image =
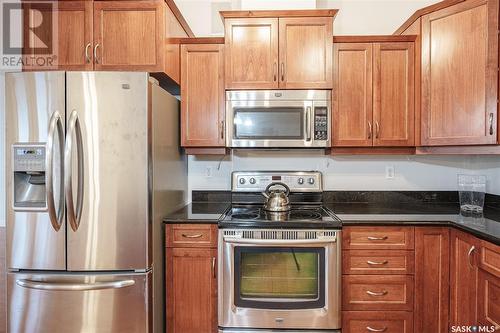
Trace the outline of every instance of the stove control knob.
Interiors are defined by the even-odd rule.
[[[298,184],[302,185],[303,183],[304,185],[304,179],[303,178],[299,178],[298,180]]]
[[[315,181],[314,178],[309,178],[308,181],[309,184],[313,185]]]
[[[255,184],[256,182],[255,178],[250,178],[249,182],[251,183],[249,184]]]
[[[240,178],[239,181],[239,182],[241,185],[245,184],[246,180],[244,178]]]

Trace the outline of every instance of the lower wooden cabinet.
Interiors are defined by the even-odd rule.
[[[389,312],[385,311],[374,311],[370,312],[360,311],[351,311],[343,313],[342,326],[342,333],[360,333],[373,332],[396,333],[413,333],[413,316],[411,312],[399,311],[393,311]],[[414,331],[417,332],[424,332],[422,331]]]
[[[478,280],[477,308],[478,322],[479,324],[487,326],[494,326],[495,330],[500,330],[500,277],[496,276],[479,269]]]
[[[167,239],[166,260],[166,290],[167,308],[166,312],[167,324],[167,333],[217,333],[217,255],[216,242],[206,242],[207,229],[217,230],[217,225],[200,225],[196,226],[174,225],[168,225],[166,232]],[[179,238],[185,238],[191,240],[188,244],[181,241],[172,242]],[[197,243],[195,237],[201,234],[204,239]],[[208,234],[213,233],[209,230]]]

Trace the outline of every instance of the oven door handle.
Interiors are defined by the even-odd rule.
[[[337,240],[332,238],[326,239],[314,239],[310,240],[306,239],[302,240],[288,240],[264,239],[266,240],[260,239],[242,239],[228,238],[224,237],[224,242],[227,243],[239,244],[256,245],[265,245],[288,246],[300,245],[317,244],[327,244],[336,243]]]

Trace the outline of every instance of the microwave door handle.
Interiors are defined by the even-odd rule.
[[[306,141],[311,141],[311,117],[312,107],[310,106],[309,105],[306,109],[306,121],[305,125],[306,131]]]

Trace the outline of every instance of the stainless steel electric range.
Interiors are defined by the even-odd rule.
[[[341,222],[331,211],[322,205],[322,176],[320,172],[232,172],[232,208],[219,223],[219,328],[222,333],[271,332],[330,332],[338,332],[341,326],[340,314],[341,298],[340,288],[341,280]]]

